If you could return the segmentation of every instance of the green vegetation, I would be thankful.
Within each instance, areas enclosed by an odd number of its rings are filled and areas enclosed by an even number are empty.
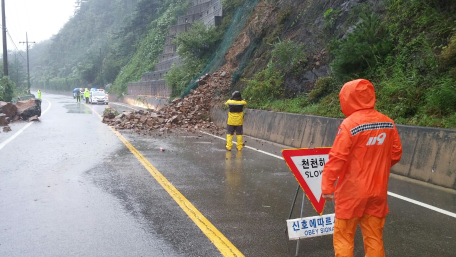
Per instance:
[[[142,72],[150,72],[157,61],[157,57],[162,52],[165,38],[168,34],[170,26],[176,23],[177,16],[184,13],[191,0],[134,0],[126,1],[92,0],[84,2],[74,15],[52,39],[35,45],[30,52],[32,86],[44,89],[69,90],[76,82],[78,87],[103,87],[107,84],[113,84],[113,92],[121,94],[126,92],[127,83],[133,81],[139,81]]]
[[[179,66],[174,66],[172,70],[167,74],[165,78],[169,84],[173,87],[173,96],[185,95],[198,86],[196,79],[200,76],[206,73],[212,73],[225,64],[225,55],[247,22],[253,9],[259,0],[222,0],[222,3],[224,15],[221,26],[214,28],[194,28],[200,31],[200,36],[192,32],[183,34],[181,38],[185,40],[178,41],[178,52],[182,51],[185,56],[188,52],[189,60],[184,59],[183,63]],[[190,54],[206,48],[208,52],[203,55]],[[187,40],[190,42],[185,46],[181,45]],[[206,42],[201,41],[202,38],[207,38]],[[199,26],[197,23],[193,26]]]
[[[358,78],[366,78],[373,82],[377,95],[376,108],[394,119],[397,123],[414,125],[456,128],[456,3],[450,0],[434,1],[417,0],[413,1],[401,0],[385,0],[386,11],[379,16],[364,6],[358,8],[359,19],[346,19],[352,24],[343,24],[351,30],[343,39],[332,40],[328,47],[332,60],[330,64],[334,77],[319,78],[312,89],[292,99],[285,99],[280,97],[280,76],[269,71],[270,62],[266,69],[254,75],[253,79],[244,79],[248,84],[243,93],[249,97],[255,108],[319,115],[333,117],[343,117],[339,107],[338,93],[342,85],[347,81]],[[329,8],[324,15],[325,27],[332,27],[339,12]],[[261,91],[269,87],[275,88],[276,95],[267,90]]]
[[[336,21],[338,14],[342,11],[338,10],[334,10],[330,8],[325,12],[323,16],[326,23],[325,26],[325,28],[329,28],[329,29],[333,27]]]
[[[154,66],[158,61],[158,56],[162,53],[166,37],[169,32],[169,27],[177,22],[177,17],[185,12],[188,6],[189,2],[188,0],[168,0],[163,2],[161,6],[157,11],[157,13],[162,12],[160,16],[149,25],[150,28],[145,38],[141,40],[138,48],[128,63],[121,70],[113,84],[113,92],[121,95],[125,93],[127,88],[128,82],[139,81],[142,73],[148,72],[152,71]]]
[[[232,73],[232,87],[242,90],[251,107],[264,109],[338,117],[343,117],[339,107],[338,92],[345,82],[358,78],[369,79],[374,84],[377,94],[377,109],[403,124],[456,128],[456,2],[452,0],[427,1],[423,0],[397,0],[365,1],[348,10],[334,3],[327,4],[322,1],[264,1],[260,8],[266,8],[251,19],[250,15],[258,0],[222,0],[225,15],[221,27],[207,28],[201,23],[194,24],[188,32],[178,35],[175,40],[181,60],[165,77],[166,81],[173,89],[174,96],[187,93],[196,86],[195,79],[203,73],[213,72],[225,63],[225,55],[243,28],[248,28],[249,45],[234,57],[238,69]],[[136,0],[126,1],[92,0],[84,3],[61,31],[50,40],[34,45],[30,52],[32,85],[44,89],[69,90],[75,87],[96,87],[112,83],[112,93],[125,94],[128,82],[139,81],[142,73],[152,71],[161,53],[171,25],[175,24],[178,16],[183,14],[192,0]],[[0,86],[0,97],[5,98],[24,91],[27,85],[23,64],[16,61],[10,71],[11,89],[6,89],[4,79]],[[332,75],[313,79],[322,74],[329,65]]]
[[[76,11],[75,14],[52,39],[35,45],[30,51],[31,69],[31,78],[33,87],[38,83],[43,85],[42,89],[47,89],[49,81],[61,79],[76,79],[81,81],[80,87],[87,87],[94,86],[99,87],[113,81],[112,74],[103,70],[104,64],[104,60],[107,56],[110,50],[117,47],[117,45],[122,45],[123,39],[118,38],[118,33],[124,32],[122,28],[130,24],[123,22],[133,13],[135,16],[134,10],[139,2],[146,2],[146,0],[116,1],[105,0],[84,1]],[[125,53],[121,51],[117,51],[117,58],[120,62],[119,66],[123,66],[123,54],[131,56],[132,52]],[[108,78],[104,75],[112,75]],[[61,90],[65,90],[65,88],[57,88]],[[158,0],[148,2],[159,2]],[[148,24],[143,24],[144,28]],[[154,11],[149,8],[148,11]]]
[[[280,41],[274,44],[271,53],[271,57],[266,68],[262,71],[258,73],[251,79],[244,79],[243,81],[247,83],[247,86],[243,93],[245,98],[249,101],[249,106],[260,108],[264,108],[273,101],[284,97],[283,96],[284,90],[282,86],[283,82],[283,78],[287,71],[293,71],[296,67],[298,63],[307,61],[305,59],[304,45],[295,43],[292,41],[289,40],[285,41]]]
[[[207,28],[203,23],[194,23],[189,31],[177,35],[174,41],[177,47],[177,52],[182,61],[180,65],[173,65],[172,69],[165,75],[165,78],[167,85],[171,86],[173,91],[173,95],[176,96],[180,95],[187,87],[193,78],[199,74],[203,70],[221,38],[220,30],[218,30],[214,27]]]
[[[75,78],[53,78],[55,79],[50,79],[46,81],[39,81],[35,82],[35,85],[36,89],[42,89],[61,90],[66,90],[67,92],[71,92],[75,88],[83,87],[83,83],[79,79]]]
[[[15,83],[5,76],[3,76],[0,80],[0,101],[10,102],[12,99],[14,95],[13,91],[15,88]]]

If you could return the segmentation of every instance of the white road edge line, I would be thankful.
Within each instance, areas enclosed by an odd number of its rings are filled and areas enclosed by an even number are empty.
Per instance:
[[[388,195],[420,206],[440,213],[447,215],[451,217],[456,218],[456,213],[453,213],[439,208],[434,206],[417,201],[410,198],[405,197],[388,191],[387,193]],[[260,152],[279,159],[284,160],[283,157],[266,152],[252,147],[246,146],[244,147]],[[202,133],[222,140],[226,140],[226,139],[203,131],[199,131]],[[238,143],[234,142],[232,143],[236,144]]]
[[[14,134],[9,138],[2,143],[0,145],[0,150],[4,147],[10,142],[13,140],[29,127],[34,123],[32,122],[30,122]],[[51,105],[52,105],[50,101],[46,99],[42,99],[45,100],[49,103],[49,105],[48,107],[44,112],[43,111],[41,116],[42,116],[50,109]]]
[[[413,199],[402,196],[388,191],[387,194],[389,195],[411,203],[424,207],[437,212],[456,218],[456,214],[439,208],[434,206],[430,205],[414,200]]]
[[[109,103],[112,104],[113,104],[122,106],[128,108],[130,108],[134,110],[139,111],[139,110],[129,106],[125,104],[116,103],[112,102]]]

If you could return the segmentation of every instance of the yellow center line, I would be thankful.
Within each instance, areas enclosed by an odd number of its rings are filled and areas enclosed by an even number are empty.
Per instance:
[[[244,256],[220,231],[197,210],[170,182],[146,159],[134,146],[117,131],[111,127],[109,127],[114,134],[119,138],[132,153],[157,181],[168,193],[189,217],[201,230],[217,248],[223,256],[237,256],[239,257]],[[91,107],[90,107],[94,113],[96,113],[102,120],[102,117]]]

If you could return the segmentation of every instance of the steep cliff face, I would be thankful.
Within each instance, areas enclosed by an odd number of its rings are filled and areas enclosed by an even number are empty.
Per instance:
[[[304,49],[307,56],[307,62],[301,63],[300,72],[289,71],[285,76],[284,86],[286,98],[308,92],[314,87],[317,78],[331,76],[329,49],[329,44],[331,40],[344,37],[353,30],[353,26],[359,21],[359,11],[368,9],[379,14],[386,12],[383,1],[349,0],[334,0],[330,1],[318,0],[313,0],[304,1],[296,0],[266,1],[259,2],[248,24],[239,37],[227,56],[227,60],[233,67],[240,64],[233,59],[234,55],[239,59],[251,43],[256,43],[255,50],[251,53],[250,60],[254,60],[255,65],[250,65],[244,72],[244,77],[250,77],[265,67],[270,56],[271,44],[280,40],[289,40],[304,44]],[[234,70],[239,67],[230,68]]]
[[[456,128],[456,62],[450,61],[456,59],[456,2],[449,0],[434,1],[416,0],[326,0],[260,0],[246,25],[226,55],[227,64],[222,69],[232,72],[232,89],[243,90],[256,108],[304,113],[335,117],[343,117],[338,103],[337,92],[346,81],[362,77],[371,80],[376,87],[377,99],[377,108],[402,124]],[[286,68],[277,63],[284,57],[293,58],[301,53],[305,53],[305,58],[299,58]],[[295,53],[287,53],[283,48],[290,41],[294,45]],[[267,94],[266,98],[257,99],[262,94]]]

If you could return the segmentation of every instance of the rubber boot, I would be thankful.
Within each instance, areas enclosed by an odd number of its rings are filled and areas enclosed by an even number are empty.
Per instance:
[[[233,135],[229,134],[227,134],[227,139],[226,150],[231,151],[231,149],[233,145],[232,141],[233,139]]]
[[[237,147],[238,151],[241,151],[244,145],[243,139],[242,135],[237,135]]]

